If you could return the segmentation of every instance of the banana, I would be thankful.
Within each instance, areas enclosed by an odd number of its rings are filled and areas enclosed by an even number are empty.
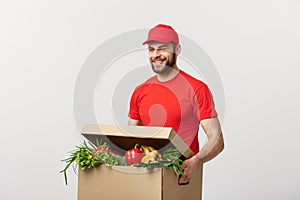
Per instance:
[[[153,147],[149,146],[148,147],[148,148],[151,152],[155,150]]]
[[[151,152],[147,146],[145,145],[143,145],[142,144],[141,149],[145,154],[149,154]]]
[[[141,149],[145,154],[146,155],[142,158],[141,162],[144,163],[149,163],[151,161],[153,162],[157,160],[158,157],[161,161],[162,160],[162,156],[157,150],[150,146],[142,145],[141,144]]]
[[[150,162],[150,161],[153,162],[156,160],[156,156],[155,153],[151,152],[147,154],[142,158],[141,162],[143,163],[147,163],[146,164]]]
[[[158,151],[157,150],[154,150],[150,152],[152,153],[156,156],[158,156]]]

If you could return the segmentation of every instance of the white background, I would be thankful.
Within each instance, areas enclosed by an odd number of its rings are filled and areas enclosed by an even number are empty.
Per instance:
[[[158,23],[171,24],[178,31],[199,44],[213,60],[222,79],[226,97],[226,109],[225,118],[222,124],[226,147],[221,155],[205,165],[204,173],[203,198],[207,200],[250,200],[257,199],[300,200],[299,187],[300,183],[299,136],[299,112],[300,92],[299,88],[300,44],[300,4],[297,0],[281,1],[210,1],[177,2],[173,1],[99,1],[0,1],[0,64],[1,68],[0,79],[1,102],[0,107],[1,132],[0,159],[0,200],[39,199],[76,199],[77,177],[70,169],[68,186],[64,185],[63,175],[58,173],[65,165],[60,160],[66,157],[68,152],[81,141],[74,122],[73,109],[73,93],[76,79],[82,65],[91,52],[103,42],[120,33],[136,29],[152,27]]]

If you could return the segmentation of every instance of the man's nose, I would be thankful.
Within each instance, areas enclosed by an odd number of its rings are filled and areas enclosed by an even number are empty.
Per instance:
[[[160,56],[160,51],[156,49],[156,51],[155,49],[153,53],[154,57]]]

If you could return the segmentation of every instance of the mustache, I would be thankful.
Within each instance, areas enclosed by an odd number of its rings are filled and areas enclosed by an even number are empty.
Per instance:
[[[164,57],[154,57],[156,58],[151,58],[150,60],[151,62],[158,61],[163,61],[167,59]]]

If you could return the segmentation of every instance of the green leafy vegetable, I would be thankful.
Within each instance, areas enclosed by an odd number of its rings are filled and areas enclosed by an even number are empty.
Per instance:
[[[72,164],[75,174],[77,166],[83,170],[91,168],[96,167],[101,164],[104,164],[110,166],[126,166],[127,164],[124,156],[120,155],[118,152],[112,151],[106,143],[102,143],[96,140],[97,147],[91,143],[86,144],[85,140],[82,145],[76,147],[76,149],[72,150],[68,158],[61,160],[66,162],[66,165],[64,169],[59,172],[64,173],[65,183],[67,186],[67,170]],[[143,167],[149,169],[160,168],[173,169],[177,177],[184,176],[183,170],[181,166],[183,162],[180,158],[181,154],[180,151],[174,148],[170,148],[165,150],[162,154],[161,158],[151,162],[134,164],[133,167]]]
[[[89,143],[89,145],[84,141],[83,145],[77,146],[76,145],[76,149],[70,152],[70,156],[62,161],[66,161],[66,165],[64,169],[60,171],[60,173],[64,172],[65,182],[67,186],[67,175],[66,173],[68,168],[73,164],[73,169],[76,174],[76,166],[83,170],[91,168],[96,167],[100,164],[104,164],[109,166],[116,165],[126,165],[125,158],[121,156],[110,150],[109,146],[104,143],[100,144],[97,140],[97,145],[100,145],[96,148],[93,144]]]
[[[183,162],[180,158],[181,154],[179,150],[174,148],[169,148],[164,151],[162,155],[162,159],[160,160],[156,160],[155,162],[143,163],[136,164],[133,166],[138,167],[143,167],[149,169],[157,168],[161,168],[163,167],[167,169],[172,168],[174,171],[177,177],[184,176],[183,170],[181,165]]]

